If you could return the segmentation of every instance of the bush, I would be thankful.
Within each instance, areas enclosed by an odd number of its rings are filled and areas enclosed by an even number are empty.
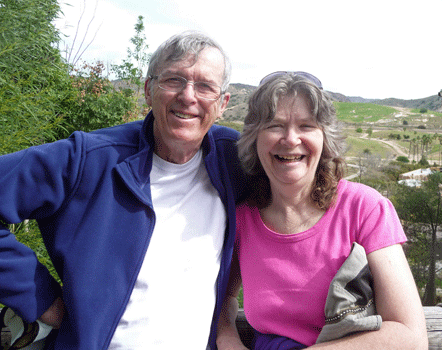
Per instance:
[[[407,157],[403,156],[398,156],[396,159],[397,161],[405,163],[409,163],[409,159]]]
[[[424,156],[423,155],[421,159],[418,163],[419,165],[424,166],[429,166],[429,163],[426,157]]]
[[[420,111],[420,113],[427,113],[428,109],[427,111],[427,108],[421,108]]]
[[[55,19],[59,11],[58,0],[0,0],[0,69],[1,73],[0,82],[0,132],[2,136],[0,144],[0,154],[9,153],[27,147],[56,139],[58,133],[63,127],[63,118],[58,107],[69,92],[70,83],[67,66],[61,58],[59,50],[55,47],[59,40],[59,34],[51,22]]]
[[[358,133],[362,133],[363,132],[362,127],[361,129],[360,127],[356,129],[357,134]]]
[[[103,62],[97,62],[93,64],[84,63],[81,67],[73,71],[75,74],[71,76],[71,83],[75,92],[74,97],[66,107],[66,111],[69,116],[66,121],[69,125],[67,128],[68,134],[78,129],[86,132],[123,123],[138,117],[136,109],[137,105],[132,90],[126,89],[119,91],[115,89],[110,81],[103,77],[104,67]]]

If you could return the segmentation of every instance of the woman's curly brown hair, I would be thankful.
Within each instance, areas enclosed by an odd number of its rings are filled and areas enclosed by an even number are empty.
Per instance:
[[[295,98],[301,96],[309,101],[314,118],[323,132],[324,141],[322,154],[316,171],[315,182],[312,187],[311,197],[319,208],[325,210],[331,206],[335,197],[339,180],[343,177],[345,164],[342,155],[345,149],[345,139],[341,132],[341,127],[336,116],[336,111],[330,97],[313,83],[298,75],[288,73],[282,75],[278,75],[259,86],[249,99],[249,110],[244,123],[244,128],[238,146],[239,156],[244,170],[251,176],[252,186],[252,192],[249,199],[252,203],[260,208],[267,206],[271,198],[270,184],[258,157],[256,143],[259,131],[263,129],[275,116],[278,100],[283,97],[287,96]]]

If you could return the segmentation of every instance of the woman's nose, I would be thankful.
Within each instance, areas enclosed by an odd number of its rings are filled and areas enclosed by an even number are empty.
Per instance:
[[[300,136],[300,135],[296,129],[294,128],[288,128],[285,132],[282,141],[285,145],[295,146],[301,143],[302,142]]]

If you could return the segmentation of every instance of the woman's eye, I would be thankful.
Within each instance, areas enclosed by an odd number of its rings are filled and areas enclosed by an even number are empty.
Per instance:
[[[316,128],[316,125],[310,124],[305,124],[300,126],[303,128],[310,129],[312,129]]]
[[[267,126],[267,129],[271,129],[282,128],[282,125],[278,124],[271,124]]]

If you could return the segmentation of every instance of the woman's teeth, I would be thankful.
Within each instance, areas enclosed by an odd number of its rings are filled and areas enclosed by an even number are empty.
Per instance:
[[[290,155],[286,156],[279,155],[275,155],[276,158],[283,161],[300,161],[303,157],[303,155],[294,156]]]

